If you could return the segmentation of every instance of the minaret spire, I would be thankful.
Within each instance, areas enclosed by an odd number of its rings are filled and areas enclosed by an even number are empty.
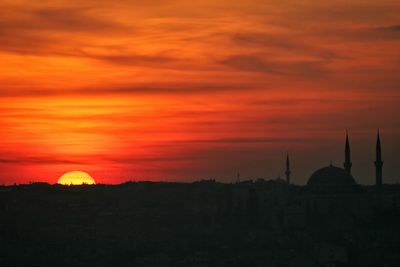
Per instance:
[[[344,168],[350,175],[351,173],[351,166],[352,168],[351,156],[349,140],[348,136],[348,132],[346,129],[346,134],[345,151],[345,157]]]
[[[382,193],[382,169],[383,163],[382,159],[381,146],[379,130],[379,128],[377,132],[376,152],[376,159],[375,163],[376,175],[376,191],[377,201],[379,206],[381,205]]]
[[[286,175],[286,180],[287,184],[290,184],[290,176],[291,172],[290,167],[289,155],[287,152],[286,165],[286,169],[285,173]]]

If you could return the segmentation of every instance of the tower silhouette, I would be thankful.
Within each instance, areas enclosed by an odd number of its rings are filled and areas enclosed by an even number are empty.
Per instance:
[[[346,134],[345,151],[345,157],[344,168],[350,175],[351,173],[351,169],[352,165],[351,158],[350,146],[349,142],[348,133],[346,129]]]
[[[287,152],[286,165],[286,170],[285,172],[286,176],[286,180],[287,184],[290,184],[290,173],[291,175],[290,166],[289,155]]]
[[[376,175],[376,195],[378,203],[376,204],[380,205],[381,204],[382,194],[382,169],[383,163],[381,153],[381,146],[379,128],[377,133],[376,152],[376,159],[375,163]]]

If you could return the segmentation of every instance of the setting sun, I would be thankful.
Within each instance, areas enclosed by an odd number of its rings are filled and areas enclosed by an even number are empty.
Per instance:
[[[66,173],[61,176],[58,181],[58,184],[67,185],[72,185],[91,184],[95,184],[95,181],[88,173],[80,171],[73,171]]]

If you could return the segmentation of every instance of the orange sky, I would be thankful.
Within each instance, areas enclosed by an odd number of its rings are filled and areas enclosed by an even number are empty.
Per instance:
[[[303,184],[314,170],[332,162],[341,166],[343,161],[344,130],[349,129],[351,139],[354,177],[361,183],[374,183],[373,163],[376,128],[381,127],[384,162],[384,178],[386,182],[400,182],[400,121],[396,114],[400,114],[400,2],[387,0],[361,1],[260,1],[113,0],[59,1],[0,0],[0,184],[42,181],[53,183],[66,171],[81,170],[90,173],[98,183],[117,183],[128,180],[162,180],[185,181],[211,177],[223,181],[233,180],[239,170],[243,178],[274,178],[284,174],[285,151],[290,150],[294,183]]]

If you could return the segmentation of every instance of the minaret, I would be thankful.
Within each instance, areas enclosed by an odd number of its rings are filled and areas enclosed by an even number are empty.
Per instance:
[[[348,133],[346,129],[346,135],[345,152],[345,156],[344,169],[347,170],[345,171],[351,175],[351,170],[352,164],[351,159],[350,146],[349,142]]]
[[[286,180],[287,184],[290,184],[290,173],[291,175],[290,167],[289,156],[287,152],[286,166],[286,170],[285,172],[286,176]]]
[[[377,134],[376,153],[376,159],[375,163],[376,173],[376,194],[378,203],[376,204],[380,205],[381,204],[382,194],[382,169],[383,163],[381,155],[381,145],[380,141],[379,128]]]

